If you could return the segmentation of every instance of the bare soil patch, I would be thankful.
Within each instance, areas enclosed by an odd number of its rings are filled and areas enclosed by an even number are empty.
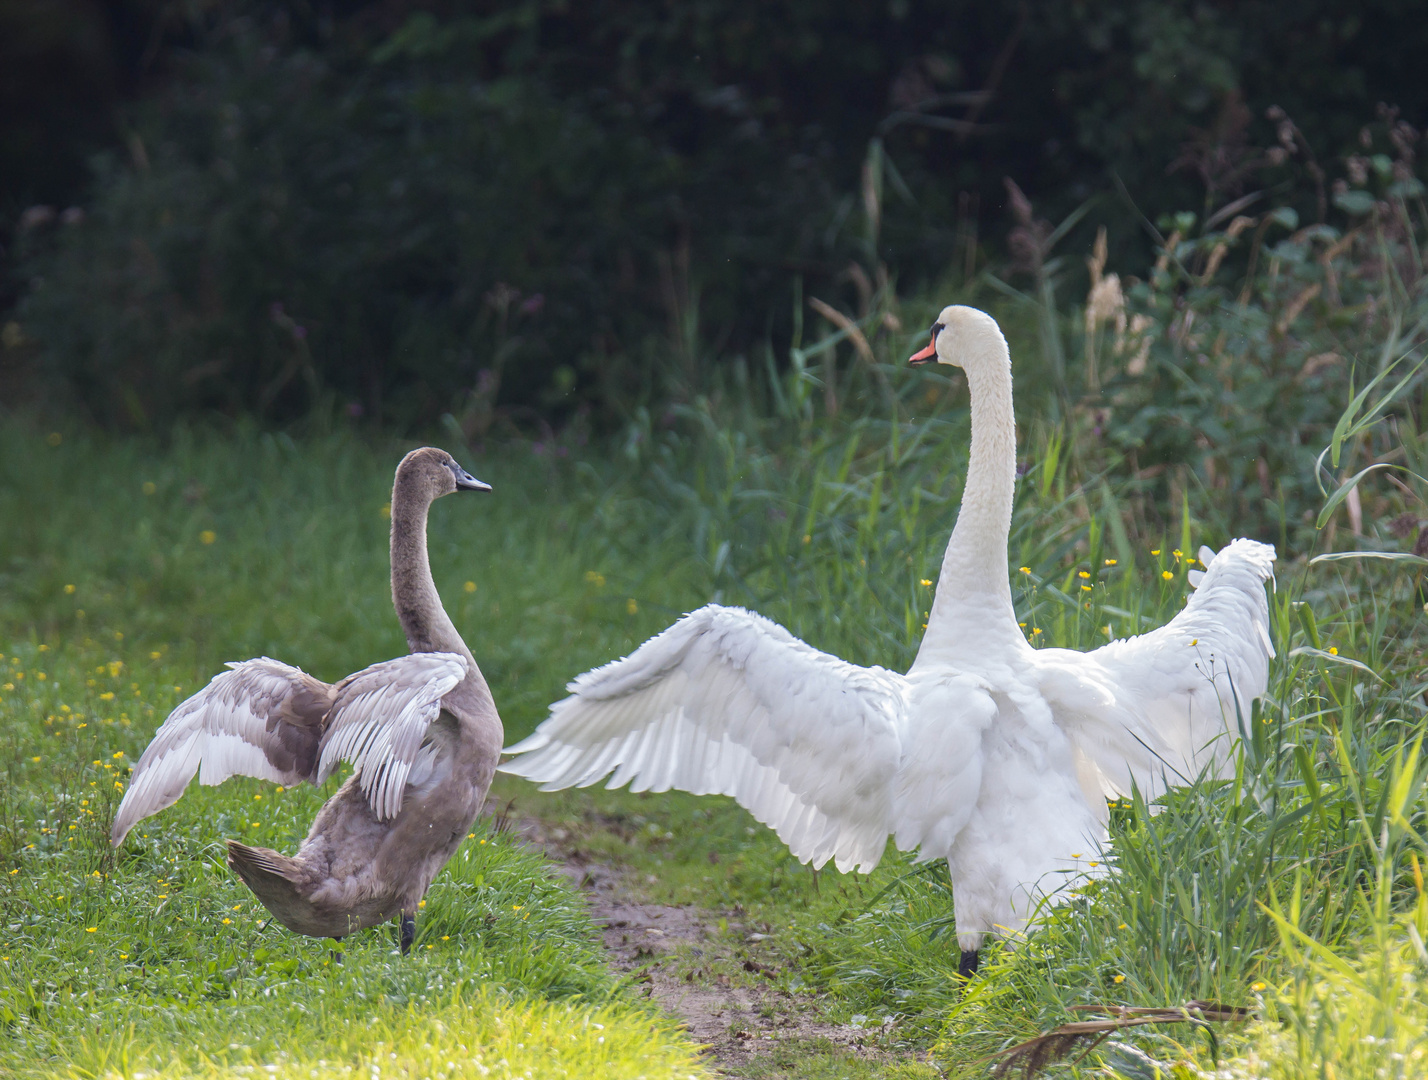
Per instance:
[[[566,831],[526,817],[514,825],[522,840],[556,862],[586,896],[615,970],[643,985],[647,995],[684,1024],[694,1039],[706,1046],[711,1062],[721,1075],[771,1077],[782,1071],[773,1060],[779,1048],[803,1042],[877,1060],[889,1058],[882,1029],[823,1023],[805,1016],[806,1000],[778,987],[780,970],[753,957],[740,944],[756,945],[764,937],[744,923],[742,912],[642,903],[640,884],[621,868],[585,856]]]

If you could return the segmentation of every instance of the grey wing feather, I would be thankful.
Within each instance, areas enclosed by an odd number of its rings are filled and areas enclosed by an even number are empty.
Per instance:
[[[417,653],[367,667],[337,684],[330,722],[321,744],[317,783],[323,782],[343,759],[355,765],[359,784],[379,820],[388,820],[400,812],[405,784],[430,725],[440,713],[441,701],[468,673],[466,658],[454,653]]]
[[[175,803],[196,773],[203,785],[216,785],[234,775],[246,775],[283,784],[294,784],[312,777],[324,719],[331,703],[332,687],[295,668],[266,657],[227,665],[231,669],[214,677],[204,688],[181,703],[162,724],[138,762],[113,823],[110,842],[117,848],[136,822]]]

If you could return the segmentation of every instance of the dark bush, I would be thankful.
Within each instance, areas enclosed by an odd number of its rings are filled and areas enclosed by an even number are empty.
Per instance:
[[[132,138],[100,163],[85,222],[34,228],[19,238],[27,297],[18,320],[45,373],[66,383],[99,419],[144,425],[199,408],[287,420],[321,406],[406,425],[451,410],[475,433],[493,417],[560,419],[585,402],[608,414],[701,386],[703,364],[789,340],[795,287],[862,311],[885,266],[904,295],[976,260],[977,234],[1000,233],[1003,176],[1013,175],[1053,216],[1112,186],[1113,171],[1151,217],[1276,177],[1234,168],[1241,147],[1274,134],[1265,107],[1285,104],[1305,139],[1298,169],[1347,145],[1381,94],[1421,113],[1428,91],[1413,75],[1428,27],[1393,0],[1348,8],[1325,0],[1296,6],[1129,0],[1086,8],[1040,0],[1017,7],[894,1],[885,6],[705,0],[701,3],[335,3],[313,6],[229,0],[184,24],[163,24],[167,80],[131,112]],[[1151,249],[1130,215],[1108,201],[1114,264],[1145,267]]]

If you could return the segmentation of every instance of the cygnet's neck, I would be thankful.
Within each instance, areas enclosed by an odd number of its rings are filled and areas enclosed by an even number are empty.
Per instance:
[[[455,652],[466,657],[476,670],[474,658],[444,609],[432,577],[427,548],[427,518],[431,500],[426,494],[411,490],[416,486],[404,483],[400,473],[394,486],[391,507],[391,582],[394,607],[412,652]]]
[[[971,400],[971,447],[967,475],[958,517],[947,548],[927,626],[915,665],[948,660],[973,660],[980,655],[1004,654],[1009,645],[1028,647],[1016,623],[1008,572],[1008,546],[1016,473],[1016,448],[1010,360],[1006,342],[993,324],[969,342],[964,362]]]

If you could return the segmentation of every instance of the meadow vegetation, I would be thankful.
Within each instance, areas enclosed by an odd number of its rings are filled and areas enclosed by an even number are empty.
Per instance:
[[[571,675],[621,654],[706,600],[749,605],[849,661],[906,668],[916,650],[964,475],[968,434],[965,388],[955,373],[900,365],[942,303],[957,298],[993,307],[1013,345],[1023,461],[1009,555],[1018,615],[1034,644],[1085,648],[1162,624],[1182,606],[1199,548],[1246,534],[1280,544],[1270,693],[1238,722],[1244,736],[1232,780],[1192,778],[1153,808],[1133,794],[1112,806],[1112,877],[1065,884],[1072,895],[1013,948],[989,948],[976,980],[959,983],[947,873],[891,853],[872,876],[813,874],[727,800],[589,792],[544,796],[506,779],[495,790],[625,869],[653,900],[704,905],[761,931],[738,944],[756,968],[802,1009],[878,1029],[893,1053],[926,1055],[947,1074],[978,1074],[990,1055],[1097,1005],[1176,1005],[1202,999],[1252,1007],[1256,1023],[1215,1033],[1202,1023],[1124,1031],[1072,1069],[1108,1066],[1133,1079],[1218,1066],[1246,1076],[1305,1077],[1330,1059],[1340,1076],[1413,1075],[1425,1047],[1424,734],[1428,463],[1424,195],[1394,120],[1333,197],[1337,226],[1247,205],[1162,221],[1159,261],[1146,281],[1115,280],[1098,243],[1088,299],[1067,307],[1065,235],[1022,206],[1024,277],[952,280],[920,299],[898,298],[886,274],[856,315],[798,304],[790,354],[733,358],[654,409],[634,408],[617,439],[585,443],[579,431],[467,448],[459,417],[430,434],[496,487],[491,497],[443,500],[432,520],[432,561],[443,598],[490,679],[512,740],[530,732]],[[538,859],[483,823],[434,886],[410,960],[378,929],[332,948],[273,928],[221,865],[224,835],[292,849],[324,793],[243,781],[192,792],[109,857],[106,820],[156,722],[225,660],[270,654],[330,679],[405,648],[387,599],[386,508],[392,467],[408,444],[370,438],[327,409],[286,434],[220,424],[176,426],[163,438],[116,437],[14,415],[0,424],[0,746],[8,776],[0,800],[0,1067],[24,1075],[400,1072],[410,1075],[699,1075],[693,1047],[607,970],[580,899]],[[776,1068],[813,1077],[811,1057]]]

